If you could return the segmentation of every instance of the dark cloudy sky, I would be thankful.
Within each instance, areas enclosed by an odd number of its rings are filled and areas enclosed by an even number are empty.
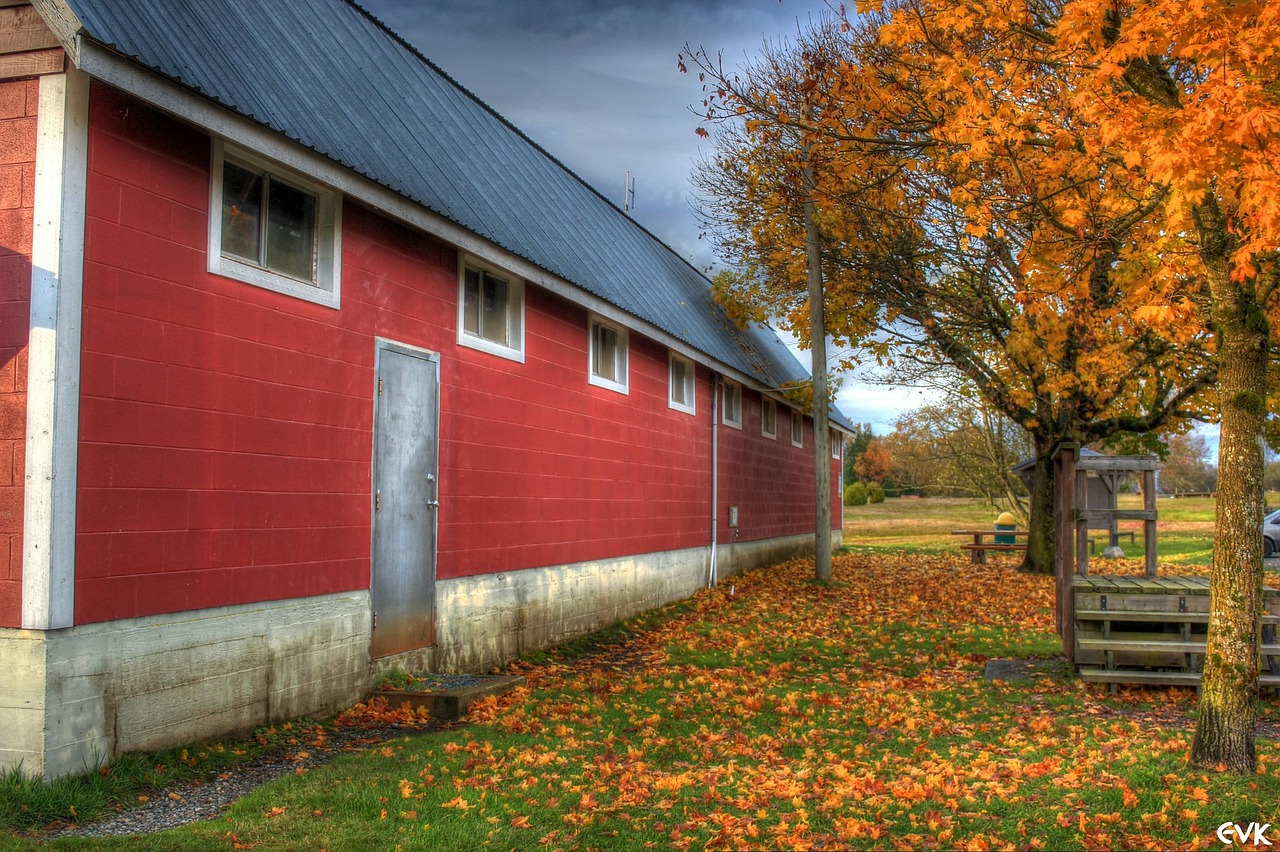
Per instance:
[[[765,42],[793,35],[801,25],[828,10],[823,0],[446,0],[357,0],[398,34],[614,203],[622,206],[625,174],[630,171],[636,183],[633,218],[702,270],[716,260],[689,210],[689,175],[702,148],[695,132],[699,119],[689,108],[703,97],[695,74],[679,74],[676,58],[686,44],[723,54],[727,66],[739,66],[758,54]],[[840,406],[855,422],[871,421],[878,435],[887,433],[897,412],[921,403],[915,391],[846,388]]]
[[[601,0],[364,0],[363,5],[443,69],[615,203],[621,204],[626,171],[631,171],[636,183],[634,218],[701,268],[712,262],[712,252],[698,241],[697,225],[688,210],[689,174],[699,150],[698,120],[688,107],[702,97],[696,75],[679,74],[676,56],[686,43],[723,51],[735,66],[758,52],[765,39],[796,32],[797,21],[822,11],[822,0],[630,0],[624,3]]]

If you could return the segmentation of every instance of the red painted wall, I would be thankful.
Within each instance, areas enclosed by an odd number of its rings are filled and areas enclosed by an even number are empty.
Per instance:
[[[0,81],[0,628],[21,626],[23,489],[26,418],[27,353],[30,306],[32,218],[34,195],[36,121],[39,85],[37,80]]]
[[[526,289],[526,361],[522,364],[456,345],[457,254],[452,248],[348,201],[343,210],[342,310],[336,311],[206,273],[210,143],[206,137],[97,84],[92,90],[75,617],[79,623],[204,607],[367,588],[369,582],[371,469],[375,336],[440,352],[442,365],[438,577],[445,578],[704,545],[709,539],[711,375],[699,370],[696,417],[667,407],[667,348],[631,335],[629,394],[619,394],[587,383],[587,312],[532,285]],[[768,511],[769,524],[742,529],[743,539],[812,530],[812,513],[778,508],[780,472],[804,452],[759,437],[758,421],[736,450],[722,444],[722,466],[739,454],[773,479],[760,482],[738,473],[753,518]]]
[[[458,347],[443,374],[439,577],[449,577],[704,545],[708,539],[710,488],[709,377],[699,375],[697,417],[672,410],[667,406],[668,350],[632,334],[630,344],[630,393],[625,395],[587,383],[587,311],[543,291],[528,287],[526,361],[524,365]]]
[[[761,395],[744,388],[742,403],[742,429],[722,425],[720,429],[720,474],[718,541],[723,542],[748,541],[813,532],[816,517],[813,466],[813,420],[807,416],[803,420],[803,447],[797,447],[792,444],[790,408],[778,403],[774,439],[761,435]],[[841,525],[839,490],[841,463],[831,458],[832,502],[832,529],[839,529]],[[736,530],[728,526],[730,505],[739,506],[739,524]]]

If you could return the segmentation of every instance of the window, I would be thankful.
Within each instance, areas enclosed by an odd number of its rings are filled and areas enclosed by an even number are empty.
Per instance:
[[[776,439],[776,414],[777,408],[775,400],[762,397],[761,406],[761,432],[762,436],[772,439]]]
[[[524,362],[524,289],[522,280],[508,276],[470,260],[464,260],[461,264],[459,300],[459,344],[517,361]]]
[[[229,149],[219,140],[214,146],[212,169],[208,271],[334,308],[340,307],[340,196],[333,191],[247,153]]]
[[[593,316],[589,322],[589,383],[623,393],[628,393],[628,368],[627,355],[628,335],[626,329],[608,323]]]
[[[843,437],[841,432],[832,430],[830,437],[832,459],[836,460],[840,460],[842,456]]]
[[[696,414],[695,378],[696,374],[694,364],[690,361],[672,353],[670,357],[669,368],[669,407],[681,411],[691,414]]]
[[[722,419],[724,424],[731,427],[742,429],[742,393],[740,385],[726,380],[723,385],[723,406]]]
[[[791,425],[791,442],[795,447],[803,447],[803,435],[804,415],[798,410],[792,409],[790,413]]]

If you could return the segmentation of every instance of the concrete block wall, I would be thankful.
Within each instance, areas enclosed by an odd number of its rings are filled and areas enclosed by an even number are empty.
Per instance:
[[[50,778],[84,771],[127,751],[149,750],[245,731],[275,721],[306,715],[326,715],[359,700],[369,685],[369,594],[357,592],[94,624],[53,631],[0,630],[0,654],[11,671],[0,697],[0,769],[21,765],[29,774]]]
[[[403,669],[463,672],[486,672],[527,652],[555,645],[649,610],[692,596],[707,584],[710,548],[703,547],[542,568],[441,580],[437,585],[437,644],[433,647],[374,661],[375,670]],[[813,554],[813,534],[721,545],[717,556],[719,578],[723,581],[747,569]]]

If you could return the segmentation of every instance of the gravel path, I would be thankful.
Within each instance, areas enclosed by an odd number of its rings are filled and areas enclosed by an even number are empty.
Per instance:
[[[327,742],[323,748],[307,747],[307,758],[298,760],[286,752],[255,759],[225,770],[213,778],[171,786],[155,792],[147,802],[121,811],[93,823],[68,826],[40,833],[40,840],[61,837],[95,837],[149,834],[221,816],[230,805],[259,787],[284,775],[295,773],[300,767],[309,769],[323,764],[342,754],[361,750],[407,734],[415,734],[447,727],[440,724],[417,726],[391,725],[376,727],[332,728],[327,734]]]

